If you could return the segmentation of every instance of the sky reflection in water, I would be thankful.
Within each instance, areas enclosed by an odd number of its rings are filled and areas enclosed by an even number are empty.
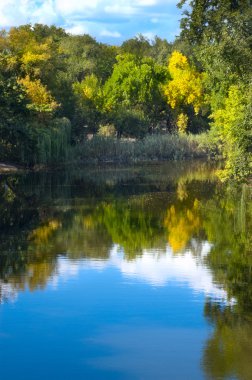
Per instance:
[[[110,169],[93,172],[62,173],[57,176],[48,174],[4,177],[4,188],[9,185],[13,194],[0,193],[2,198],[1,217],[2,245],[0,256],[0,350],[1,379],[68,379],[72,378],[99,379],[234,379],[251,379],[252,367],[249,358],[252,353],[250,252],[251,248],[251,191],[245,184],[241,189],[227,188],[217,182],[213,170],[204,164],[188,164],[150,166],[120,170]]]

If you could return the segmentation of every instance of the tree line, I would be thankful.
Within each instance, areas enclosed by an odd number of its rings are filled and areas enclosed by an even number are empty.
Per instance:
[[[196,134],[207,131],[209,140],[215,141],[226,161],[225,169],[222,173],[222,178],[244,179],[251,174],[251,143],[252,88],[251,84],[252,50],[252,11],[250,0],[192,1],[181,0],[177,6],[184,8],[181,24],[181,33],[172,43],[158,37],[151,41],[141,35],[125,41],[119,47],[100,43],[88,35],[69,35],[63,28],[38,24],[15,27],[0,32],[0,160],[32,166],[41,163],[49,164],[68,160],[70,147],[81,144],[91,135],[106,137],[142,138],[149,134],[157,133]]]

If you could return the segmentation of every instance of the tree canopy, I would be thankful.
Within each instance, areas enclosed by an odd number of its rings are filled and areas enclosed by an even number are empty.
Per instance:
[[[1,159],[31,165],[46,155],[38,150],[48,145],[56,125],[64,136],[61,140],[79,144],[91,134],[109,136],[141,138],[150,133],[199,133],[210,129],[209,139],[217,143],[227,163],[222,175],[223,179],[232,178],[236,180],[242,180],[251,175],[251,120],[252,10],[250,1],[216,0],[207,1],[181,0],[177,6],[185,10],[181,23],[181,33],[172,43],[157,36],[150,40],[140,34],[116,46],[99,43],[90,35],[70,35],[61,28],[39,24],[14,27],[0,32],[0,54],[1,118],[0,123]],[[72,126],[70,140],[66,134],[65,123]],[[70,146],[64,149],[70,151]]]

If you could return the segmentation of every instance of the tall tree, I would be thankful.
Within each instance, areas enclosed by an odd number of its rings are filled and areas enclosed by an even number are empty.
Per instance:
[[[218,137],[222,141],[224,153],[226,157],[226,168],[224,177],[228,176],[240,179],[250,175],[252,171],[252,160],[251,151],[252,147],[251,126],[251,92],[252,42],[252,3],[248,0],[194,0],[190,1],[182,0],[179,4],[180,8],[187,5],[181,24],[182,31],[181,36],[194,46],[197,57],[206,73],[206,87],[212,110],[213,124],[212,128]]]

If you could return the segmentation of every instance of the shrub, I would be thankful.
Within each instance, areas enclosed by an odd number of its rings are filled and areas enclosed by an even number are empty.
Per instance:
[[[97,135],[99,136],[106,137],[115,137],[116,133],[116,130],[114,125],[112,124],[108,124],[106,125],[100,125],[98,131]]]
[[[143,138],[146,134],[148,132],[149,122],[141,111],[137,110],[124,110],[120,109],[112,115],[112,119],[116,128],[118,136],[138,138]]]

